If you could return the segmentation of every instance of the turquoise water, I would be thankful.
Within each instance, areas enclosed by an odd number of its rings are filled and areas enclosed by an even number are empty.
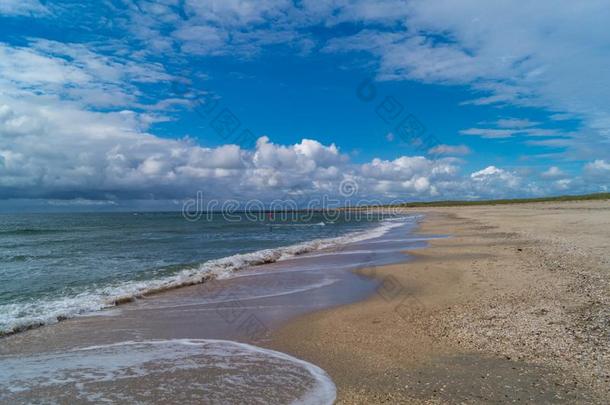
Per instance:
[[[302,253],[363,239],[383,227],[389,217],[378,216],[356,218],[346,213],[329,219],[319,214],[286,218],[264,216],[256,220],[240,215],[229,220],[218,214],[192,222],[186,220],[178,213],[105,213],[101,214],[42,214],[0,215],[0,333],[8,333],[112,306],[117,301],[159,290],[201,282],[210,277],[226,277],[250,265],[276,261]]]

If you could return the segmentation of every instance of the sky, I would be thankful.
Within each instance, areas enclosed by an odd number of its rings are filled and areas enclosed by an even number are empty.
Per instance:
[[[209,0],[120,0],[90,1],[0,0],[0,211],[177,210],[200,194],[208,201],[271,201],[293,199],[302,204],[313,199],[348,203],[525,197],[609,191],[610,165],[610,1],[573,1],[393,0]]]

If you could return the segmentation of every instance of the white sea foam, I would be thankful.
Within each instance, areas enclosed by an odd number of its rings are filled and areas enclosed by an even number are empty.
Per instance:
[[[130,281],[97,289],[93,291],[86,291],[74,296],[23,303],[0,305],[0,334],[13,333],[32,327],[55,323],[61,320],[111,307],[152,293],[200,283],[213,279],[229,278],[238,271],[253,266],[284,260],[306,253],[380,237],[390,230],[406,223],[418,220],[419,216],[388,218],[374,228],[363,231],[357,231],[339,237],[313,240],[293,245],[271,249],[266,249],[244,254],[238,254],[205,262],[196,267],[187,268],[171,276],[143,281]]]
[[[173,339],[171,340],[129,341],[106,345],[93,346],[66,351],[22,356],[0,356],[0,402],[12,403],[19,402],[27,398],[28,402],[48,401],[51,397],[58,402],[107,402],[146,403],[155,398],[162,401],[208,403],[263,403],[332,404],[336,397],[336,388],[329,376],[317,366],[283,353],[233,341],[202,339]]]
[[[150,301],[144,304],[147,309],[155,308],[156,309],[181,309],[195,306],[197,311],[204,310],[210,310],[215,311],[220,307],[216,306],[209,308],[201,308],[201,305],[229,303],[237,300],[241,303],[248,301],[266,298],[276,297],[294,294],[304,292],[329,286],[340,280],[336,278],[324,278],[323,280],[296,288],[280,289],[272,292],[247,295],[238,294],[234,293],[229,296],[213,297],[199,297],[195,300],[182,300],[177,305],[173,299],[170,304],[160,300]],[[260,290],[254,289],[255,292]],[[244,307],[242,304],[240,308]],[[97,313],[104,313],[105,311]]]
[[[333,256],[356,255],[363,255],[375,253],[375,254],[394,253],[404,250],[404,248],[393,248],[389,249],[379,249],[369,250],[371,249],[363,250],[349,250],[338,252],[333,251],[314,254],[309,254],[302,259],[316,258],[320,257]]]

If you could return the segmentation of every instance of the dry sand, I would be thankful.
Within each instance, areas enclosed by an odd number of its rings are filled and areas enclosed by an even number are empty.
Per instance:
[[[427,213],[420,229],[421,234],[450,234],[452,238],[432,240],[430,248],[410,252],[418,259],[408,263],[364,270],[362,275],[379,278],[382,282],[376,294],[366,301],[310,314],[296,319],[275,332],[269,346],[317,364],[326,370],[338,386],[338,403],[478,403],[482,402],[589,403],[610,403],[610,201],[417,209],[411,211]]]

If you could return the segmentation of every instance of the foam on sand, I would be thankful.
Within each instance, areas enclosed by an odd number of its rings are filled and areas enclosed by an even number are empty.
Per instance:
[[[332,404],[336,397],[336,388],[329,376],[319,367],[283,353],[233,341],[192,339],[130,341],[67,351],[24,356],[0,356],[0,403],[58,401],[147,403],[154,402],[206,403],[299,404]]]

